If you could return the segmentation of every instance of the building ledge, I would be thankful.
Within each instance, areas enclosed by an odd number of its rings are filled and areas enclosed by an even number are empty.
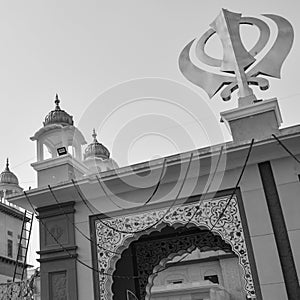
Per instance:
[[[16,263],[17,262],[13,259],[5,256],[1,256],[0,254],[0,261],[8,264],[15,265]],[[30,268],[34,266],[26,263],[25,266],[26,268]],[[22,263],[18,263],[18,266],[22,266],[24,264]]]
[[[0,203],[0,211],[6,214],[14,217],[20,220],[23,220],[24,214],[24,213],[17,209],[13,207],[8,205],[1,202]]]

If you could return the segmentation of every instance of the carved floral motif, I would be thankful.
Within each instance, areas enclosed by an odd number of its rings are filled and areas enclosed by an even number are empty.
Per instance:
[[[248,295],[253,297],[255,294],[252,275],[239,211],[236,196],[234,196],[228,205],[229,196],[218,198],[174,206],[170,209],[169,207],[162,208],[145,212],[121,216],[103,220],[105,222],[95,221],[97,243],[107,249],[120,253],[129,246],[131,242],[138,239],[142,234],[133,232],[145,230],[162,218],[161,222],[147,231],[143,232],[143,234],[158,230],[162,228],[162,223],[172,226],[177,225],[193,224],[198,227],[206,228],[212,231],[215,235],[219,235],[225,242],[231,245],[233,252],[237,254],[241,266],[244,272],[245,289]],[[116,263],[121,256],[98,247],[97,251],[98,261],[98,271],[111,274],[114,272]],[[99,274],[100,300],[108,300],[112,298],[111,286],[113,277]],[[134,233],[120,233],[104,225],[108,223],[110,227],[116,228],[122,231],[132,232]],[[217,220],[225,207],[227,207],[221,219]]]
[[[57,272],[55,273],[50,273],[51,279],[51,291],[52,299],[55,300],[67,300],[67,281],[66,272]]]

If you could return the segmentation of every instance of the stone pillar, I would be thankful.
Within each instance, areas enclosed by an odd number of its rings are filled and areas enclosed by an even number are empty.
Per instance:
[[[40,223],[40,250],[38,253],[40,256],[39,263],[40,261],[41,279],[41,300],[77,300],[77,291],[76,250],[74,226],[74,202],[66,202],[59,205],[54,205],[38,208]]]
[[[37,161],[42,161],[44,158],[43,147],[43,143],[41,141],[37,141]]]
[[[238,260],[238,259],[234,257],[235,258],[228,258],[220,259],[220,262],[224,285],[225,290],[230,293],[230,298],[231,300],[235,300],[246,299],[246,294],[243,289],[243,283],[239,279],[243,278],[242,271],[239,265]]]

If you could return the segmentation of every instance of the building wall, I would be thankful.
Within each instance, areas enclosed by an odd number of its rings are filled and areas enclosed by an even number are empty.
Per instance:
[[[257,164],[248,164],[240,185],[241,195],[244,207],[255,261],[263,299],[277,299],[288,300],[277,249],[268,209],[260,176]],[[275,178],[286,219],[293,251],[299,274],[299,266],[300,220],[298,216],[300,211],[298,174],[300,173],[299,166],[292,158],[288,157],[272,160],[271,163],[274,170]],[[241,172],[241,165],[226,171],[223,177],[219,190],[225,190],[234,187]],[[76,208],[77,212],[75,218],[77,225],[88,234],[89,232],[86,207],[81,203],[76,203]],[[79,256],[83,257],[88,264],[92,264],[90,250],[87,246],[86,240],[76,231],[76,241],[79,246],[78,251]],[[91,201],[95,208],[102,212],[111,209],[111,203],[107,203],[107,199],[103,198]],[[78,265],[78,278],[79,284],[85,277],[91,279],[91,272],[82,266]],[[86,286],[80,285],[79,290],[79,299],[83,299],[84,295],[90,295],[92,298],[92,291],[91,286]],[[201,192],[208,177],[203,176],[198,182],[197,186],[194,190],[194,194]],[[140,197],[145,198],[145,194],[141,195],[132,191],[127,197],[138,203]],[[194,180],[190,179],[186,183],[184,191],[191,190],[194,186]],[[261,161],[262,157],[258,156],[256,161]],[[168,199],[172,199],[172,195],[169,195]],[[161,188],[167,188],[167,184]],[[245,158],[245,152],[242,157]],[[269,157],[266,155],[265,160]]]
[[[19,241],[18,236],[21,234],[22,220],[16,218],[12,216],[6,214],[0,211],[0,255],[2,256],[6,256],[7,258],[7,240],[12,238],[13,242],[13,259],[15,259],[17,255]],[[7,234],[8,231],[12,231],[13,235],[12,237]]]
[[[18,250],[19,236],[21,234],[22,220],[12,216],[0,211],[0,256],[10,258],[10,261],[14,261],[16,259]],[[8,279],[12,279],[14,268],[15,267],[13,263],[1,262],[0,275],[0,282],[7,282]],[[8,239],[13,240],[12,246],[13,248],[12,257],[8,257]],[[8,235],[8,231],[12,231],[12,236]]]
[[[10,279],[11,281],[11,277],[9,276],[5,276],[7,275],[0,274],[0,283],[5,283],[9,281]]]
[[[242,300],[246,297],[242,289],[242,272],[238,262],[238,258],[229,256],[217,257],[216,256],[221,253],[216,252],[202,253],[195,251],[194,255],[188,256],[181,265],[175,265],[158,274],[154,281],[154,286],[152,287],[169,285],[176,281],[182,281],[182,283],[194,283],[206,280],[204,276],[213,275],[218,275],[219,284],[224,287],[226,291],[230,294],[231,300]],[[205,257],[215,258],[215,260],[205,260]],[[198,260],[202,258],[202,262]],[[174,286],[176,286],[175,282]]]
[[[248,252],[254,266],[256,267],[259,284],[257,291],[258,296],[262,292],[262,299],[279,299],[284,300],[288,299],[269,211],[259,169],[258,163],[270,161],[273,171],[284,215],[297,268],[299,275],[299,243],[300,221],[298,217],[300,211],[298,174],[300,173],[299,164],[295,161],[273,140],[268,140],[256,145],[252,152],[247,166],[239,186],[240,202],[240,209],[244,208],[244,230],[246,237],[251,243]],[[245,142],[234,146],[227,151],[224,165],[225,171],[217,173],[216,179],[210,188],[210,192],[225,191],[232,191],[236,184],[249,149],[249,144]],[[133,207],[138,204],[142,205],[151,194],[160,174],[160,167],[153,175],[144,177],[144,183],[152,187],[148,189],[129,188],[124,185],[121,180],[107,176],[106,183],[109,187],[108,193],[122,196],[123,200],[119,201],[115,196],[111,197],[123,208],[132,208],[132,212],[137,211]],[[193,163],[181,194],[180,198],[203,194],[208,180],[208,174],[211,174],[210,165],[210,153],[200,155],[201,159],[200,177],[196,170],[197,160]],[[167,172],[155,197],[146,208],[152,208],[164,206],[164,201],[172,201],[176,196],[180,185],[177,181],[176,173],[179,167],[186,168],[188,159],[184,162],[175,162],[168,165]],[[75,201],[75,210],[74,218],[76,226],[85,234],[90,236],[89,216],[92,214],[78,196],[73,186],[62,185],[55,191],[60,202]],[[96,180],[92,181],[87,180],[81,184],[84,193],[92,206],[93,214],[106,213],[109,217],[111,212],[120,210],[120,208],[108,199],[101,189]],[[78,299],[93,299],[94,295],[92,270],[77,262]],[[75,229],[76,251],[80,260],[84,263],[92,267],[93,263],[91,253],[91,243]],[[31,198],[38,205],[57,205],[46,188],[41,194]],[[300,137],[294,137],[290,143],[290,150],[297,155],[300,151]],[[134,176],[124,172],[126,181],[134,180]]]
[[[277,186],[278,193],[281,201],[281,205],[287,228],[289,238],[298,276],[298,279],[300,279],[300,220],[300,203],[299,199],[300,189],[300,184],[298,175],[300,174],[300,166],[293,158],[289,157],[284,159],[278,160],[273,160],[271,163],[272,168]],[[278,283],[278,290],[282,287],[283,283],[282,281]]]

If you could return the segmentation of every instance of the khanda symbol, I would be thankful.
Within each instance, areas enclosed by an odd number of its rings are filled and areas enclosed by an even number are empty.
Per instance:
[[[260,61],[256,62],[255,56],[264,49],[270,37],[270,30],[268,24],[259,19],[250,17],[242,17],[241,14],[235,13],[222,9],[221,13],[210,26],[211,28],[207,31],[204,34],[195,45],[196,56],[201,62],[214,67],[219,67],[224,74],[217,74],[206,71],[194,65],[190,58],[190,50],[195,40],[192,40],[182,51],[179,57],[179,68],[183,75],[190,81],[196,85],[204,89],[210,98],[211,98],[226,85],[221,94],[224,101],[230,100],[232,92],[238,89],[239,106],[243,106],[251,104],[258,101],[249,85],[258,85],[262,91],[269,88],[269,83],[266,78],[257,76],[262,75],[276,78],[280,78],[281,67],[291,48],[294,36],[293,29],[290,23],[282,17],[276,15],[268,14],[263,15],[276,23],[278,29],[277,36],[274,43],[270,49]],[[260,33],[258,40],[251,50],[247,51],[242,43],[239,29],[241,24],[255,25],[259,29]],[[204,49],[207,42],[215,33],[219,36],[223,49],[223,60],[214,58],[206,54]]]

